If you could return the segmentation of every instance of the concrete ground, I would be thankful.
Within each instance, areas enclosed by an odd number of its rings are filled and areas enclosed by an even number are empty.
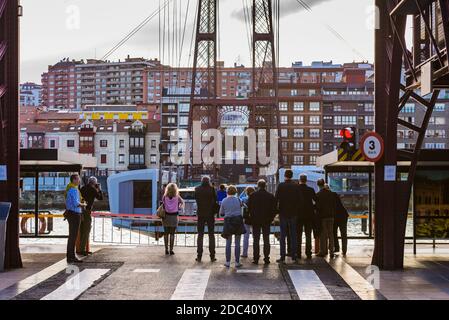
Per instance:
[[[40,299],[83,300],[181,300],[185,299],[194,300],[339,300],[412,299],[449,300],[449,246],[442,246],[434,250],[428,246],[421,246],[417,256],[412,255],[407,245],[404,271],[380,271],[370,266],[372,250],[372,241],[350,241],[348,256],[344,258],[339,256],[335,259],[314,258],[310,260],[303,259],[297,264],[278,265],[274,262],[278,256],[278,248],[274,246],[270,265],[253,265],[250,258],[242,259],[243,268],[224,268],[224,248],[219,248],[217,252],[218,261],[212,264],[205,255],[201,264],[195,261],[196,249],[188,247],[175,247],[175,256],[165,256],[163,248],[155,246],[118,247],[114,246],[95,246],[95,253],[76,266],[68,266],[64,261],[64,245],[22,245],[24,268],[0,273],[0,299],[36,300]]]

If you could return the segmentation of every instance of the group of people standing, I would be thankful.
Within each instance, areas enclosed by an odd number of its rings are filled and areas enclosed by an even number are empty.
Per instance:
[[[64,218],[68,221],[69,229],[69,235],[67,245],[67,263],[78,263],[83,262],[75,255],[87,256],[93,253],[89,251],[89,243],[92,221],[92,211],[95,200],[103,200],[103,194],[100,185],[95,177],[90,177],[85,185],[80,188],[81,180],[79,174],[74,174],[70,176],[70,183],[67,185],[65,193],[65,203],[66,209],[64,213]],[[78,246],[76,245],[78,241]]]
[[[241,267],[240,257],[248,257],[249,237],[251,232],[253,236],[253,263],[258,264],[261,257],[260,248],[260,238],[263,237],[263,260],[265,264],[270,264],[270,240],[271,228],[275,217],[279,214],[280,232],[280,256],[277,263],[285,263],[287,255],[294,261],[302,258],[302,246],[303,232],[305,236],[305,255],[309,260],[312,256],[312,232],[315,239],[315,252],[317,256],[322,257],[329,255],[333,258],[335,253],[340,251],[337,233],[339,229],[342,239],[342,253],[346,256],[347,248],[347,228],[348,212],[344,207],[338,194],[332,191],[322,178],[317,183],[319,190],[317,194],[313,188],[307,186],[307,175],[300,175],[299,183],[293,180],[293,173],[290,169],[285,171],[285,182],[280,183],[274,195],[267,191],[267,185],[265,180],[259,180],[256,188],[248,187],[243,194],[239,196],[236,186],[220,186],[218,191],[213,187],[209,177],[203,177],[200,186],[195,188],[195,198],[197,205],[197,262],[202,262],[204,236],[207,231],[209,242],[209,255],[212,262],[216,262],[215,227],[215,220],[217,216],[224,217],[224,221],[222,237],[226,238],[226,259],[225,266],[230,268],[232,243],[234,242],[235,267]],[[165,248],[167,254],[174,254],[173,249],[174,237],[178,221],[177,214],[184,205],[184,200],[180,197],[176,184],[170,184],[166,187],[162,202],[168,215],[163,219]],[[241,256],[241,239],[243,235],[243,251]]]

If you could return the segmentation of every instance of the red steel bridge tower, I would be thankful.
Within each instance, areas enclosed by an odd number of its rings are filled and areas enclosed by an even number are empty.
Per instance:
[[[378,20],[375,35],[375,117],[376,131],[385,139],[385,151],[383,159],[375,165],[375,210],[376,214],[375,235],[375,245],[373,264],[383,269],[398,269],[403,268],[405,231],[412,187],[425,134],[440,90],[449,88],[449,0],[375,0]],[[399,117],[399,113],[408,101],[414,101],[426,112],[421,123],[411,123]],[[406,157],[411,163],[407,177],[397,177],[391,181],[385,177],[385,166],[397,166],[398,156]],[[397,128],[406,129],[415,132],[416,142],[413,150],[397,151]],[[412,45],[407,47],[406,30],[408,17],[412,19],[413,28]]]
[[[202,135],[209,129],[218,129],[222,132],[225,132],[221,125],[224,114],[232,112],[241,112],[247,120],[246,127],[257,130],[262,129],[280,129],[278,103],[278,79],[276,59],[275,40],[273,24],[273,5],[272,0],[253,0],[251,12],[252,19],[251,23],[252,29],[252,94],[246,99],[219,99],[217,89],[217,42],[218,0],[199,0],[197,17],[192,86],[189,122],[189,132],[192,133],[193,123],[200,122]],[[219,171],[219,164],[206,165],[192,162],[185,170],[185,178],[197,178],[203,174],[217,176]],[[204,144],[199,148],[192,148],[190,159],[198,158],[203,150]],[[282,161],[281,149],[278,147],[278,160],[281,165]],[[253,176],[258,177],[257,165],[253,165]],[[269,143],[267,143],[267,152],[269,152]],[[260,90],[263,85],[265,90]]]

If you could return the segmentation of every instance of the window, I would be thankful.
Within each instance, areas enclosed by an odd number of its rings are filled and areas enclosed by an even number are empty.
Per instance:
[[[445,110],[445,104],[443,103],[437,103],[434,108],[434,111],[439,112],[444,112]]]
[[[119,164],[124,164],[125,162],[125,155],[123,154],[119,154],[119,161],[118,159]]]
[[[293,119],[293,124],[298,125],[304,124],[304,116],[294,116]]]
[[[319,125],[320,123],[320,116],[310,116],[310,124],[313,125]]]
[[[282,142],[281,146],[282,148],[282,150],[288,150],[288,142],[284,142],[286,141]]]
[[[310,133],[310,138],[320,138],[320,136],[321,130],[319,129],[310,129],[309,135]]]
[[[280,134],[282,138],[287,138],[288,136],[288,129],[281,129],[281,134]]]
[[[100,164],[106,164],[107,162],[107,155],[105,154],[101,154],[100,158],[101,158],[100,162],[102,163]]]
[[[152,165],[157,164],[157,156],[154,154],[153,153],[150,157],[150,161]]]
[[[311,111],[320,111],[320,103],[318,102],[310,102],[309,109]]]
[[[295,139],[296,138],[304,138],[304,129],[294,129],[293,134]]]
[[[374,125],[374,116],[365,116],[365,125]]]
[[[300,142],[295,142],[293,145],[294,152],[295,151],[303,151],[304,149],[304,143]]]
[[[286,102],[280,102],[279,105],[279,110],[282,111],[288,111],[288,103]]]
[[[133,207],[142,209],[143,208],[150,208],[152,205],[152,182],[154,181],[148,180],[146,181],[133,181]]]
[[[309,151],[320,151],[320,143],[315,142],[311,142],[310,144],[309,142]]]
[[[302,102],[294,102],[293,110],[296,111],[304,111],[304,103]]]
[[[304,163],[304,156],[294,156],[294,160],[293,161],[295,165],[303,165]]]
[[[315,165],[317,161],[317,156],[310,156],[310,163],[311,165]]]
[[[119,140],[119,148],[124,148],[125,146],[125,140]]]
[[[333,106],[333,111],[336,112],[341,112],[342,111],[342,107],[340,105],[337,105]]]
[[[67,147],[70,148],[74,148],[75,146],[75,141],[73,140],[67,140]]]
[[[374,112],[374,104],[372,103],[365,103],[364,108],[365,112]]]
[[[356,116],[334,116],[334,124],[337,125],[356,125],[357,121],[357,120]]]
[[[50,139],[50,144],[49,142],[50,148],[52,148],[52,149],[56,147],[56,141],[52,139],[51,141]]]
[[[144,148],[144,138],[142,137],[130,137],[130,148]]]
[[[402,110],[401,109],[401,113],[414,113],[415,111],[415,104],[411,103],[406,103]]]
[[[288,117],[286,116],[281,116],[280,119],[280,123],[286,125],[288,124]]]
[[[151,140],[151,148],[156,148],[157,146],[157,141],[155,140]]]
[[[108,145],[108,141],[106,140],[100,140],[100,147],[103,148],[107,148]]]

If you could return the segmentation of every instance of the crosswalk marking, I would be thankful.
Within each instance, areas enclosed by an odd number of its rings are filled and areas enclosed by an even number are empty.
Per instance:
[[[211,270],[201,269],[187,269],[183,274],[170,300],[203,300],[211,272]]]
[[[160,269],[136,269],[132,272],[137,273],[159,273],[160,271]]]
[[[236,271],[236,273],[249,274],[260,274],[264,272],[262,270],[250,269],[240,269]]]
[[[108,272],[111,270],[109,269],[86,269],[68,279],[65,284],[62,285],[48,295],[44,296],[41,300],[74,300],[90,287],[99,279]]]
[[[300,300],[333,300],[333,298],[325,286],[313,270],[289,270],[288,272]]]
[[[35,286],[67,268],[67,264],[66,259],[63,259],[58,262],[44,269],[39,272],[32,275],[5,289],[0,292],[0,300],[7,300],[11,299]]]
[[[327,261],[332,268],[336,271],[351,288],[362,300],[376,300],[378,297],[377,290],[364,278],[362,276],[340,257],[334,259],[327,259]]]

